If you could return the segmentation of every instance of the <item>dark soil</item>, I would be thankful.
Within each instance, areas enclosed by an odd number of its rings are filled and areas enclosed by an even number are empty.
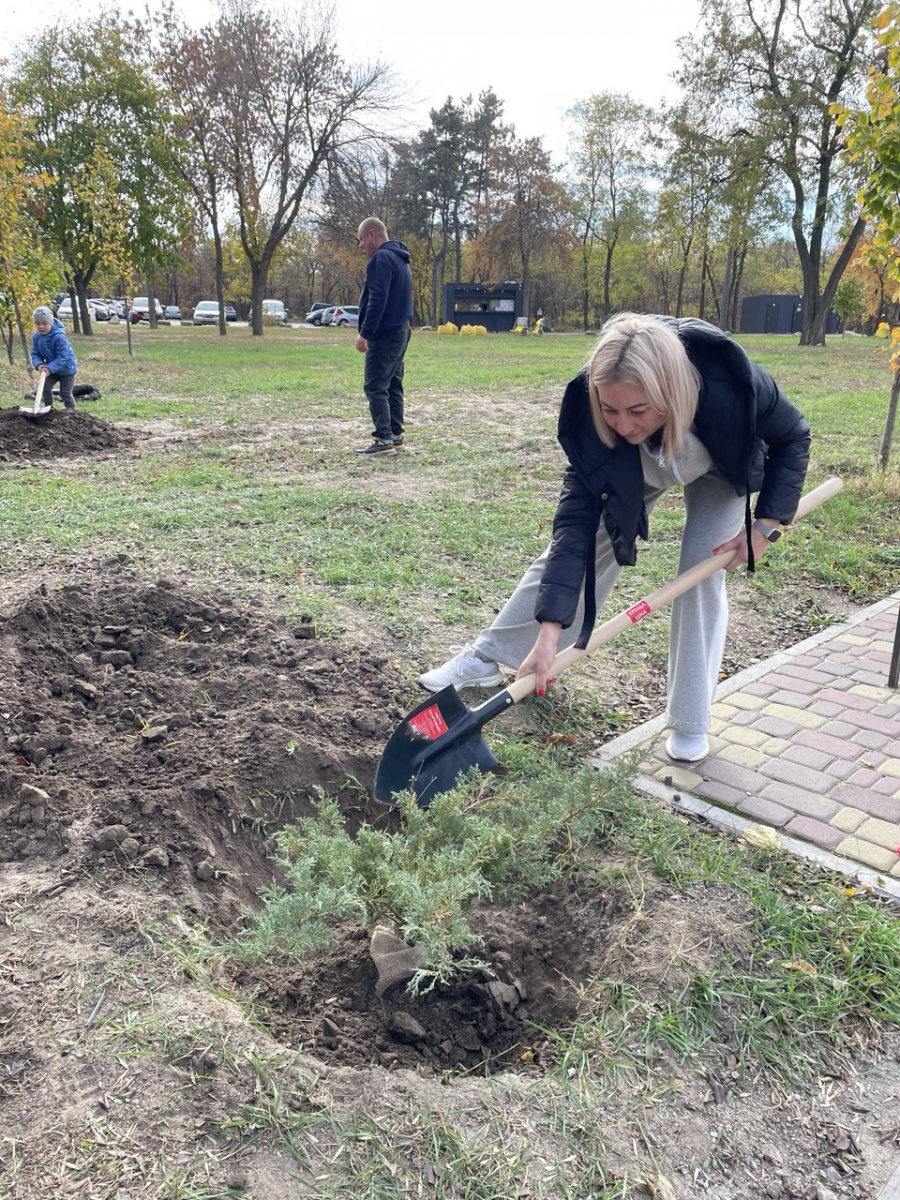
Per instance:
[[[370,782],[384,743],[400,714],[391,689],[400,682],[382,660],[337,649],[319,642],[309,620],[289,627],[214,594],[188,590],[174,580],[140,581],[112,560],[107,578],[42,589],[0,620],[0,675],[5,681],[1,720],[6,750],[0,770],[0,860],[51,859],[65,875],[104,866],[159,872],[161,888],[225,922],[271,877],[264,849],[265,828],[276,818],[310,812],[309,797],[317,786],[336,794],[353,821],[370,815],[361,789],[347,781]],[[46,791],[48,800],[24,792],[23,784]]]
[[[116,426],[79,409],[67,412],[57,403],[48,414],[31,416],[20,412],[19,407],[0,409],[0,461],[12,462],[25,460],[90,455],[98,451],[107,451],[130,445],[136,440],[134,434],[121,426]]]

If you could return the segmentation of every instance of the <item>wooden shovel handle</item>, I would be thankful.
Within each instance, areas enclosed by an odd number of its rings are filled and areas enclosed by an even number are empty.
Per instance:
[[[737,552],[726,555],[712,555],[658,588],[645,598],[594,630],[584,650],[569,647],[557,654],[549,670],[550,676],[555,678],[563,671],[601,647],[642,618],[662,608],[704,579],[725,568]],[[800,518],[842,490],[843,484],[839,477],[831,477],[801,498],[795,518]],[[535,678],[533,673],[512,682],[506,689],[515,703],[534,692]]]
[[[39,377],[35,395],[34,406],[36,409],[40,404],[43,391],[47,377],[47,373],[39,370],[38,375]]]

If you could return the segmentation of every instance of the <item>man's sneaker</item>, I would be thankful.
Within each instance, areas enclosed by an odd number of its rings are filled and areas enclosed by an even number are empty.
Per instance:
[[[692,762],[697,762],[709,756],[709,743],[706,734],[691,735],[673,731],[668,738],[665,744],[666,752],[670,758],[677,761]]]
[[[482,659],[469,644],[465,646],[450,646],[451,650],[457,651],[455,656],[439,667],[425,673],[419,677],[420,682],[427,690],[435,692],[452,685],[456,690],[472,686],[492,687],[502,683],[503,676],[496,663]]]
[[[384,441],[376,438],[365,448],[355,451],[359,454],[372,455],[392,452],[396,449],[393,440]]]
[[[404,438],[402,434],[398,435],[392,435],[392,444],[396,447],[400,447],[404,446]]]

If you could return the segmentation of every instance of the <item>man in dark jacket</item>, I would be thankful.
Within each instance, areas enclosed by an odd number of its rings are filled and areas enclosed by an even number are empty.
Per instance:
[[[359,246],[369,259],[359,302],[357,350],[365,354],[364,387],[373,423],[373,441],[357,453],[378,454],[394,451],[403,444],[404,392],[403,388],[404,358],[410,337],[410,320],[413,310],[409,250],[403,242],[389,239],[384,223],[376,217],[368,217],[360,225],[358,231]]]

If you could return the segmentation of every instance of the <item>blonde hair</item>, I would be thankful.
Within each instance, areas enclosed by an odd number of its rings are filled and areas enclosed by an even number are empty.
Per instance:
[[[373,232],[377,233],[379,237],[387,239],[387,229],[385,224],[377,217],[367,217],[361,222],[358,232],[359,236],[362,237],[369,233]]]
[[[662,448],[666,463],[671,463],[695,417],[701,384],[701,380],[674,328],[659,317],[625,312],[611,317],[603,327],[600,338],[586,366],[592,415],[595,427],[602,442],[611,449],[616,443],[616,434],[606,423],[601,410],[601,392],[605,385],[618,382],[640,386],[651,408],[665,419],[662,429]]]

